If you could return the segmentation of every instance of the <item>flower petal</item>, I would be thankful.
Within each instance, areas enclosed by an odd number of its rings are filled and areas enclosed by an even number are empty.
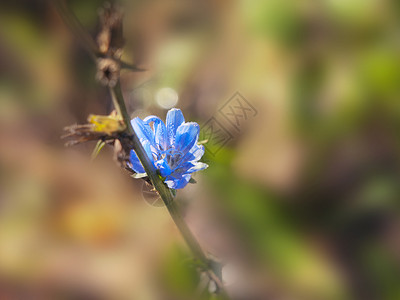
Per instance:
[[[201,159],[201,158],[204,154],[205,150],[203,145],[199,145],[195,144],[182,159],[181,162],[192,161],[190,162],[195,162]]]
[[[145,171],[137,155],[134,150],[131,150],[130,153],[130,161],[132,165],[132,169],[137,173],[145,173]]]
[[[195,162],[193,166],[187,170],[187,173],[191,173],[195,172],[208,168],[208,165],[204,163],[200,162]]]
[[[194,166],[194,164],[190,162],[186,162],[182,164],[181,164],[172,171],[174,175],[175,176],[177,177],[187,173],[188,170]]]
[[[162,159],[155,162],[156,169],[157,168],[159,170],[162,177],[166,177],[170,175],[172,172],[171,168],[170,167],[166,161],[165,159]]]
[[[139,139],[142,143],[143,145],[143,140],[147,140],[152,144],[156,143],[155,142],[154,134],[149,125],[143,122],[140,118],[137,117],[130,121],[135,132]]]
[[[163,121],[159,118],[155,116],[149,116],[144,119],[144,123],[149,124],[149,123],[154,122],[153,128],[154,126],[155,141],[157,145],[158,145],[160,150],[165,151],[169,146],[169,141],[166,127]]]
[[[208,165],[204,163],[200,162],[185,162],[173,170],[173,174],[175,174],[175,176],[183,175],[184,174],[189,174],[198,171],[202,170],[208,167]]]
[[[147,155],[150,159],[154,166],[154,164],[155,158],[156,160],[159,155],[159,152],[157,148],[152,144],[146,140],[145,139],[142,143],[144,149]]]
[[[190,123],[185,123],[179,126],[176,133],[175,148],[181,152],[184,157],[188,151],[197,143],[198,138],[200,129],[198,124],[194,122],[188,122]]]
[[[180,125],[185,122],[185,121],[184,117],[180,109],[172,108],[174,109],[169,110],[166,117],[166,123],[167,133],[169,140],[171,146],[174,145],[177,130]]]
[[[166,179],[165,182],[169,188],[178,189],[184,188],[188,183],[190,180],[191,176],[190,174],[186,174],[179,178],[176,178],[172,176],[167,177],[167,181]]]
[[[137,173],[145,173],[145,171],[135,151],[131,149],[130,154],[130,161],[132,165],[132,169]],[[142,145],[151,163],[154,165],[154,157],[157,157],[157,153],[156,155],[154,148],[149,144],[151,143],[147,140],[142,141]]]

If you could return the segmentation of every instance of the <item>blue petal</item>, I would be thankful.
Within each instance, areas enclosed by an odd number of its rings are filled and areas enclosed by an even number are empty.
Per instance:
[[[173,170],[173,175],[177,177],[187,173],[188,170],[194,166],[194,164],[190,162],[186,162],[179,165],[179,166],[174,169]]]
[[[177,178],[170,176],[165,180],[165,182],[169,188],[178,189],[184,188],[188,183],[191,177],[191,175],[190,174],[186,174],[179,178]]]
[[[144,149],[151,162],[152,162],[154,166],[154,164],[155,158],[156,160],[159,155],[159,152],[157,148],[153,146],[155,145],[153,144],[152,144],[146,140],[145,139],[142,143]]]
[[[197,123],[193,122],[188,122],[190,123],[185,123],[179,126],[176,133],[175,148],[179,150],[184,155],[192,149],[192,148],[197,142],[199,134],[199,126]]]
[[[134,150],[131,150],[130,153],[130,161],[132,165],[132,169],[137,173],[145,173],[145,171],[137,155]]]
[[[196,163],[192,163],[194,164],[191,168],[187,170],[187,173],[191,173],[199,171],[207,168],[208,166],[207,164],[200,162],[194,162]]]
[[[168,137],[169,139],[170,145],[174,145],[177,130],[180,125],[185,122],[184,117],[180,109],[172,108],[174,109],[169,110],[166,117],[166,125]]]
[[[201,158],[204,154],[204,146],[195,144],[183,158],[182,158],[181,162],[183,163],[187,161],[190,161],[195,162],[201,159]]]
[[[130,121],[135,132],[139,139],[142,143],[143,145],[143,141],[146,140],[150,142],[152,144],[156,143],[155,142],[154,134],[149,125],[143,122],[140,118],[137,117]]]
[[[145,173],[145,171],[137,155],[134,150],[130,150],[130,161],[132,165],[132,169],[137,173]],[[154,165],[154,157],[156,157],[156,154],[154,150],[150,144],[147,140],[142,141],[142,145],[151,163]]]
[[[185,174],[189,174],[198,171],[202,170],[208,167],[208,165],[204,163],[200,162],[185,162],[172,171],[175,176],[179,176]]]
[[[169,176],[172,172],[171,168],[170,167],[167,163],[165,159],[162,159],[155,162],[156,169],[157,168],[159,170],[162,177],[165,177]]]
[[[155,116],[149,116],[144,119],[144,123],[148,124],[152,122],[154,122],[153,128],[154,126],[155,140],[156,144],[159,146],[160,150],[164,151],[169,147],[169,143],[166,126],[165,125],[163,121],[159,118]]]

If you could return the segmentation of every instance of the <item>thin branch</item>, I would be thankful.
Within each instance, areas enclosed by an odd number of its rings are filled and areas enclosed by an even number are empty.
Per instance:
[[[133,135],[134,131],[130,122],[130,118],[125,105],[124,101],[121,101],[122,97],[123,98],[121,90],[119,80],[116,85],[116,87],[109,87],[109,90],[114,107],[116,110],[119,116],[121,116],[130,134]],[[117,92],[119,93],[117,96]]]
[[[203,267],[211,280],[217,284],[220,293],[224,298],[228,299],[220,279],[212,269],[210,261],[204,253],[196,239],[191,232],[183,218],[182,213],[178,204],[174,199],[170,189],[164,183],[158,174],[156,169],[147,155],[139,139],[135,133],[130,121],[130,117],[127,111],[120,86],[119,77],[116,84],[114,87],[109,85],[109,89],[114,106],[118,113],[122,118],[126,126],[126,131],[127,137],[130,141],[151,182],[161,197],[167,208],[172,218],[193,254],[196,259],[200,261]],[[71,31],[75,34],[86,49],[95,60],[102,57],[95,42],[85,30],[77,19],[68,9],[63,0],[55,0],[56,7],[64,21],[69,27]],[[137,67],[121,62],[122,66],[135,68]]]
[[[162,199],[175,223],[193,254],[196,259],[198,259],[205,268],[208,275],[217,285],[221,294],[227,297],[226,295],[221,281],[211,268],[209,258],[208,260],[196,239],[191,232],[183,218],[182,213],[178,204],[173,198],[171,191],[164,183],[161,179],[146,153],[139,139],[135,133],[132,127],[129,116],[127,112],[119,83],[115,87],[110,89],[111,96],[116,109],[122,117],[132,138],[133,147],[150,180]]]
[[[88,52],[92,58],[96,61],[97,59],[98,48],[93,38],[89,35],[75,15],[70,11],[65,2],[65,0],[54,0],[53,2],[59,14],[72,33],[77,37],[82,45]]]
[[[93,38],[86,31],[81,23],[71,11],[66,4],[65,0],[48,0],[54,4],[60,16],[64,22],[69,28],[72,33],[74,33],[79,40],[80,44],[85,48],[93,60],[96,62],[98,58],[103,58],[108,57],[99,51],[98,46]],[[136,72],[143,72],[147,70],[132,64],[119,59],[114,58],[114,60],[120,64],[121,68]]]
[[[140,68],[133,64],[128,63],[120,60],[119,62],[121,66],[121,68],[127,69],[132,71],[139,72],[143,72],[148,70],[141,68]]]

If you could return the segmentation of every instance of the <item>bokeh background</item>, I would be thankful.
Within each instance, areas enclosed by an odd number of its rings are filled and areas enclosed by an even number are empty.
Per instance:
[[[211,1],[155,0],[147,1],[123,1],[125,45],[123,59],[144,68],[143,72],[121,71],[121,84],[131,117],[155,114],[164,118],[168,107],[181,107],[187,120],[204,124],[213,117],[229,132],[230,140],[222,146],[220,137],[204,158],[211,167],[194,176],[198,183],[179,191],[178,199],[185,209],[186,220],[204,248],[222,263],[223,278],[233,299],[261,299],[331,300],[337,299],[400,300],[400,224],[399,213],[400,145],[400,2],[387,0],[265,0]],[[66,125],[85,122],[89,113],[108,114],[113,109],[108,90],[95,81],[96,65],[63,23],[50,1],[2,0],[0,6],[0,299],[184,299],[217,299],[208,290],[194,266],[189,252],[166,210],[143,199],[142,181],[133,179],[112,160],[112,149],[106,147],[95,160],[89,159],[95,142],[66,148],[60,138]],[[99,0],[70,0],[67,4],[94,38],[99,31],[98,10],[104,3]],[[241,119],[239,129],[228,123],[219,110],[238,91],[258,112]]]

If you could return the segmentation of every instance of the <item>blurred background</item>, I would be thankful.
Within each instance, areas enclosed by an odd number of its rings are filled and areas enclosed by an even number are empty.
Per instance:
[[[314,300],[349,299],[400,300],[400,212],[399,203],[400,151],[400,2],[387,0],[300,0],[239,0],[235,1],[133,0],[123,1],[125,46],[122,58],[142,68],[143,72],[121,71],[121,85],[131,117],[154,114],[164,118],[169,107],[180,107],[186,119],[203,125],[203,136],[209,139],[204,159],[210,168],[195,175],[196,183],[178,192],[178,199],[185,208],[185,218],[204,249],[223,264],[222,275],[232,299]],[[94,161],[89,159],[96,142],[66,148],[60,138],[66,125],[86,123],[88,114],[109,114],[113,108],[108,91],[95,80],[96,65],[64,24],[50,1],[14,0],[0,3],[0,299],[118,299],[161,300],[217,299],[204,284],[191,259],[191,255],[165,208],[143,199],[142,181],[133,179],[112,161],[113,149],[106,147]],[[70,0],[68,6],[94,38],[99,30],[98,10],[105,4],[100,0]]]

